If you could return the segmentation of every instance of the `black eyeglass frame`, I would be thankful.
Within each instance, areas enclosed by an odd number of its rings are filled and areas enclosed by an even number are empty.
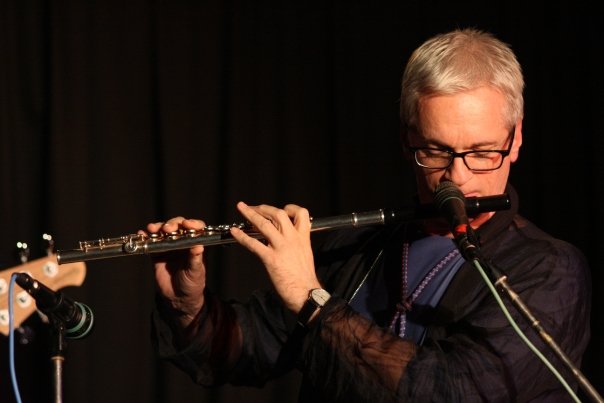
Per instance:
[[[458,153],[454,151],[441,148],[431,147],[409,147],[410,151],[412,151],[414,155],[414,159],[417,165],[423,168],[437,170],[448,169],[452,164],[455,158],[461,158],[465,166],[472,171],[479,172],[485,172],[494,171],[500,168],[503,164],[504,159],[510,154],[513,145],[515,134],[515,130],[516,126],[514,125],[506,138],[511,139],[507,150],[470,150]],[[502,157],[498,166],[493,168],[485,169],[471,169],[465,159],[465,156],[474,153],[499,153]],[[443,152],[449,154],[449,164],[443,167],[429,167],[419,162],[417,152],[423,150],[429,150]]]

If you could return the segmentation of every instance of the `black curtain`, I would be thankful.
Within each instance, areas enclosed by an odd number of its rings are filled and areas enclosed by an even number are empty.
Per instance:
[[[510,178],[521,195],[520,212],[549,232],[575,244],[589,257],[594,281],[592,340],[582,368],[593,384],[602,392],[602,278],[599,248],[604,241],[601,176],[604,132],[601,123],[604,87],[600,61],[604,59],[603,14],[576,1],[554,2],[496,1],[492,2],[404,1],[386,3],[363,1],[277,2],[154,0],[98,1],[0,0],[0,122],[1,194],[0,269],[16,268],[15,245],[20,241],[29,243],[31,260],[44,255],[42,233],[52,234],[57,249],[76,248],[78,241],[129,234],[152,222],[179,215],[203,218],[212,225],[239,221],[234,206],[238,200],[279,205],[291,202],[304,205],[317,217],[403,205],[411,200],[414,182],[401,155],[398,134],[398,103],[401,72],[411,51],[428,36],[458,27],[472,26],[493,32],[513,47],[523,65],[527,83],[523,148]],[[259,389],[227,386],[206,390],[155,356],[149,337],[149,317],[154,297],[153,273],[147,257],[138,256],[88,262],[84,284],[62,289],[69,296],[90,306],[95,313],[96,329],[87,339],[69,341],[64,364],[64,397],[66,402],[295,402],[299,374],[290,374]],[[50,330],[38,314],[32,314],[23,325],[30,333],[29,343],[16,345],[17,374],[24,402],[51,402]],[[225,298],[245,299],[252,289],[269,285],[262,267],[237,245],[209,248],[209,285]],[[9,379],[7,337],[1,336],[0,401],[14,402]]]

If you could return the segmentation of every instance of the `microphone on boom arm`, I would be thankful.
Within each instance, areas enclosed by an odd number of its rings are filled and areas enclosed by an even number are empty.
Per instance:
[[[92,329],[94,324],[94,319],[92,311],[87,305],[74,301],[61,292],[52,290],[37,280],[25,273],[16,273],[16,283],[33,297],[36,301],[37,308],[52,319],[61,322],[64,326],[66,338],[75,339],[81,339],[88,335]]]
[[[434,191],[434,204],[443,217],[447,220],[455,241],[462,254],[466,260],[471,260],[475,258],[478,251],[478,241],[474,232],[470,225],[465,205],[466,199],[460,189],[454,183],[446,181],[439,184]]]

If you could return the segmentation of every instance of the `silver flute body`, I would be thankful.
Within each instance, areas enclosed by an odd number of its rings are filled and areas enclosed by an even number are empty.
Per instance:
[[[139,234],[130,234],[117,237],[99,239],[79,242],[79,248],[68,250],[57,250],[57,264],[64,264],[82,261],[87,261],[124,256],[159,253],[190,248],[194,246],[202,245],[206,246],[226,244],[237,242],[230,234],[230,228],[235,227],[242,229],[247,235],[257,239],[263,239],[263,235],[248,223],[238,223],[213,226],[207,226],[200,230],[187,231],[183,230],[172,233],[159,233],[147,235]],[[421,204],[405,209],[380,209],[371,211],[320,218],[312,218],[311,225],[311,232],[331,230],[346,228],[355,228],[373,225],[387,225],[433,218],[440,215],[433,205]],[[493,196],[468,198],[465,200],[466,212],[470,216],[485,212],[489,212],[509,209],[511,205],[510,200],[507,194]]]

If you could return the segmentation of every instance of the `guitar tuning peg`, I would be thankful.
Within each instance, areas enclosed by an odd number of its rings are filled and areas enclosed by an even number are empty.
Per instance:
[[[29,259],[30,254],[30,250],[28,244],[24,242],[17,242],[17,245],[16,243],[18,257],[21,263],[26,263]]]
[[[42,234],[42,239],[45,241],[46,245],[46,252],[48,256],[52,255],[54,252],[54,241],[51,235],[46,233]]]
[[[15,329],[15,332],[18,337],[18,343],[22,345],[27,345],[34,341],[35,337],[35,332],[30,326],[24,325],[26,326],[21,326]]]

